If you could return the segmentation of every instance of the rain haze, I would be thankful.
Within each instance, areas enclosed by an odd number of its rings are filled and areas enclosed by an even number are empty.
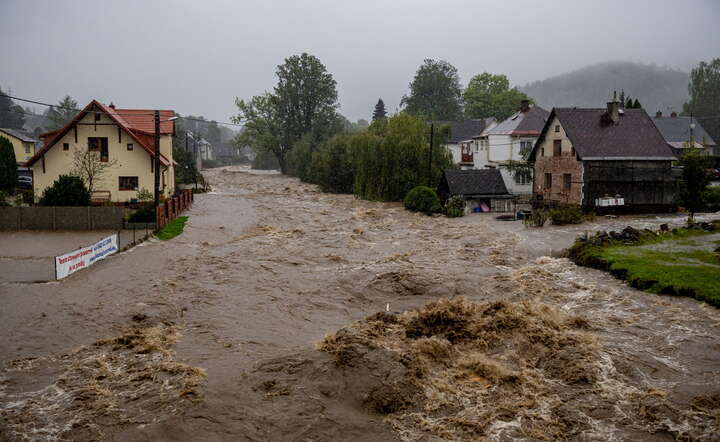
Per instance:
[[[720,37],[720,0],[469,1],[453,0],[0,0],[0,357],[0,441],[313,441],[317,442],[512,441],[720,441]]]
[[[93,98],[123,106],[147,108],[161,107],[226,122],[235,113],[234,97],[248,98],[274,88],[276,67],[288,56],[305,52],[318,56],[337,81],[342,114],[352,120],[370,117],[375,102],[382,96],[390,112],[396,111],[418,66],[426,58],[444,59],[457,67],[463,84],[476,74],[486,71],[508,75],[512,85],[519,86],[598,62],[616,60],[650,63],[688,71],[698,62],[720,54],[720,39],[712,37],[720,17],[720,3],[713,0],[686,2],[668,1],[538,2],[374,0],[360,2],[316,1],[97,1],[0,1],[0,47],[5,59],[0,70],[0,86],[17,96],[55,103],[68,93],[82,105]]]

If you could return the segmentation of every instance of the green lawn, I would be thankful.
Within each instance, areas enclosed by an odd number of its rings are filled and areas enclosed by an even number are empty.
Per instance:
[[[607,247],[593,247],[590,252],[594,257],[606,264],[614,275],[626,280],[634,287],[654,293],[671,294],[694,297],[720,307],[720,257],[714,251],[719,233],[688,236],[680,232],[678,236],[671,236],[664,240],[637,245],[611,245]]]
[[[183,232],[186,223],[189,217],[186,216],[180,216],[166,225],[165,227],[158,232],[156,236],[161,240],[168,240],[173,238],[177,236]]]

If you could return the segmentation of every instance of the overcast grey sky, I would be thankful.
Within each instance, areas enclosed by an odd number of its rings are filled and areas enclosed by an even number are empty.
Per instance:
[[[342,113],[351,119],[369,118],[376,100],[382,96],[389,110],[394,111],[423,58],[445,59],[458,68],[463,85],[475,74],[485,71],[506,74],[515,86],[602,61],[622,60],[652,63],[688,70],[699,61],[720,56],[720,1],[622,0],[485,1],[457,0],[372,0],[358,1],[324,0],[149,1],[133,0],[114,1],[0,0],[0,86],[20,96],[54,103],[68,93],[83,105],[93,98],[108,103],[113,100],[119,107],[164,108],[224,121],[235,114],[234,97],[247,98],[271,89],[275,83],[275,68],[289,55],[305,52],[318,56],[337,80]]]

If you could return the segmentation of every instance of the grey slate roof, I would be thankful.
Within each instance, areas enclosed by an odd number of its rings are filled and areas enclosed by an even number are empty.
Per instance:
[[[539,146],[549,131],[550,123],[556,115],[581,160],[593,159],[616,160],[628,159],[649,160],[671,160],[675,158],[671,150],[651,119],[643,109],[625,109],[617,124],[607,123],[606,108],[554,108],[547,121],[531,155],[533,160]]]
[[[447,169],[444,176],[451,195],[475,196],[509,196],[509,195],[501,174],[499,170],[495,169],[465,170]]]
[[[691,121],[690,117],[680,116],[675,117],[654,117],[653,122],[668,143],[682,143],[689,140],[690,134],[690,125]],[[711,146],[717,145],[696,119],[693,119],[695,126],[693,132],[693,136],[696,142],[702,143],[704,139],[706,145]]]
[[[0,128],[0,132],[6,133],[19,139],[24,142],[28,142],[35,143],[39,142],[39,139],[32,134],[28,132],[22,130],[5,128]]]
[[[450,136],[448,143],[452,144],[456,144],[464,141],[471,140],[474,136],[478,136],[482,133],[486,126],[493,119],[473,119],[471,120],[457,121],[449,123],[451,127]]]
[[[543,128],[550,113],[542,107],[533,104],[528,111],[523,113],[519,111],[500,123],[491,130],[487,131],[486,134],[491,135],[516,135],[520,136],[524,135],[535,136],[539,135]]]

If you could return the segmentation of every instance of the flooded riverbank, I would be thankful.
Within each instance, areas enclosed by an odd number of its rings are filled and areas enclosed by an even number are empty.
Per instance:
[[[585,406],[573,411],[572,438],[591,440],[663,440],[669,436],[707,438],[716,433],[720,390],[720,312],[692,299],[661,296],[637,291],[599,271],[578,267],[567,260],[552,257],[586,230],[655,227],[662,223],[683,224],[682,217],[602,218],[580,226],[527,229],[519,222],[504,222],[482,214],[453,219],[409,213],[398,204],[365,202],[348,195],[323,194],[313,186],[272,173],[256,174],[235,167],[208,171],[214,191],[197,197],[184,233],[169,242],[154,243],[117,255],[61,283],[0,286],[3,309],[0,318],[0,353],[5,364],[0,381],[1,431],[9,440],[23,440],[22,434],[49,435],[66,439],[165,440],[414,440],[432,435],[417,422],[406,421],[400,426],[346,394],[373,373],[372,366],[336,367],[333,356],[314,349],[326,336],[378,312],[400,313],[418,309],[437,298],[461,295],[471,302],[532,302],[587,321],[586,333],[595,344],[589,362],[596,374]],[[120,336],[140,318],[152,326],[160,324],[177,337],[158,354],[203,373],[189,401],[171,381],[169,391],[177,391],[172,407],[150,400],[117,402],[117,412],[94,417],[81,432],[70,424],[67,409],[43,408],[43,417],[16,423],[17,408],[63,386],[67,356],[97,349],[94,343]],[[529,399],[517,414],[493,416],[482,437],[504,440],[557,435],[557,426],[531,435],[519,432],[524,419],[540,424],[567,400],[550,392],[571,384],[566,379],[538,376],[539,385],[526,391]],[[101,347],[103,353],[122,362],[133,355],[127,348]],[[95,379],[115,396],[124,397],[122,387]],[[150,365],[158,379],[163,379],[161,367]],[[568,363],[583,355],[566,354]]]

